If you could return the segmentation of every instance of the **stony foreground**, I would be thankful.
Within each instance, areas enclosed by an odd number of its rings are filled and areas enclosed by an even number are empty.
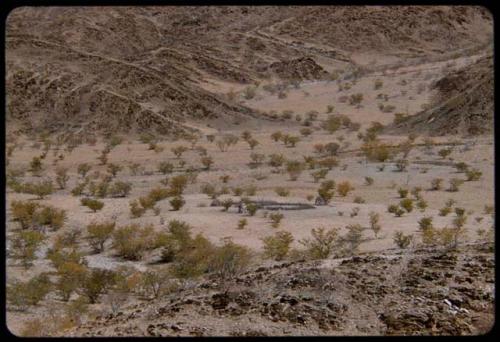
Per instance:
[[[456,251],[443,252],[429,249],[357,256],[351,258],[313,262],[298,261],[257,268],[240,276],[229,284],[219,284],[216,279],[208,279],[189,285],[166,297],[150,302],[142,302],[123,309],[116,313],[89,322],[63,335],[78,336],[252,336],[275,335],[454,335],[483,334],[492,327],[494,318],[494,253],[492,244],[480,243],[465,246]]]

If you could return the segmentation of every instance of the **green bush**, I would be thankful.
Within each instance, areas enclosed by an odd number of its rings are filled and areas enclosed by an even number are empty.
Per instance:
[[[249,266],[251,259],[251,251],[246,247],[236,244],[229,239],[224,239],[224,242],[222,246],[215,248],[214,252],[209,257],[209,261],[207,271],[216,275],[218,279],[225,280],[231,279],[242,273]]]
[[[13,256],[21,261],[22,267],[28,268],[36,258],[36,251],[44,240],[46,239],[45,235],[41,232],[29,230],[23,230],[15,233],[14,237],[12,238],[12,242]]]
[[[413,235],[406,235],[402,232],[401,231],[397,231],[394,235],[394,242],[398,247],[402,249],[406,249],[411,243],[411,242],[413,239]]]
[[[300,161],[296,161],[292,160],[293,161],[288,161],[286,165],[286,170],[289,175],[290,179],[290,180],[294,181],[297,180],[300,175],[303,171],[304,169],[304,165]]]
[[[100,296],[113,286],[115,282],[115,275],[113,271],[102,269],[92,269],[87,271],[85,275],[81,284],[80,289],[83,295],[88,299],[91,304],[94,304],[98,302]]]
[[[94,213],[100,210],[104,207],[104,203],[98,200],[93,199],[89,198],[83,198],[82,197],[81,202],[82,205],[87,207],[93,211]]]
[[[467,170],[466,173],[467,181],[477,181],[481,178],[482,174],[482,172],[477,169],[470,169],[472,170]]]
[[[177,197],[172,198],[169,202],[172,207],[172,210],[177,211],[181,209],[184,205],[185,204],[185,200],[180,196],[175,196]]]
[[[48,276],[45,272],[32,278],[26,282],[14,281],[7,286],[7,291],[6,298],[8,303],[22,311],[26,310],[28,306],[36,305],[45,298],[52,288],[52,285]]]
[[[327,181],[322,182],[320,187],[318,190],[318,194],[327,204],[330,202],[334,195],[335,191],[335,181],[331,180],[327,180]]]
[[[146,250],[152,249],[157,246],[157,242],[155,242],[157,235],[155,234],[152,226],[146,226],[143,228],[136,224],[131,224],[131,225],[120,227],[114,230],[112,236],[112,246],[116,251],[118,256],[128,260],[140,260]]]
[[[413,200],[409,198],[405,198],[400,201],[400,206],[404,209],[409,213],[413,210]]]
[[[348,181],[344,181],[338,184],[337,185],[337,192],[338,192],[340,196],[344,197],[348,195],[348,193],[355,189],[354,188]]]
[[[105,242],[110,239],[115,228],[115,222],[111,222],[95,223],[93,222],[87,226],[87,231],[89,244],[95,251],[99,253],[103,251]]]
[[[56,169],[56,182],[58,185],[60,189],[65,189],[67,184],[67,182],[69,179],[70,178],[67,173],[69,169],[60,167]]]
[[[290,245],[294,240],[292,235],[290,232],[282,231],[278,231],[273,236],[269,236],[262,239],[264,246],[264,256],[267,258],[273,259],[277,261],[283,260],[288,254],[290,250]]]
[[[172,172],[174,168],[174,166],[173,164],[169,162],[163,161],[164,162],[160,162],[158,166],[158,171],[163,174],[167,174]]]
[[[312,259],[326,259],[332,254],[335,247],[338,242],[338,228],[333,228],[329,230],[325,230],[325,228],[321,227],[320,228],[312,229],[311,232],[311,238],[307,238],[299,241],[306,249],[306,254]]]
[[[270,217],[272,223],[271,224],[273,228],[278,228],[282,219],[284,218],[284,216],[283,214],[278,212],[279,213],[272,213],[269,215],[269,219]]]
[[[35,214],[35,221],[40,225],[45,225],[50,227],[54,230],[58,230],[64,226],[64,223],[67,217],[66,211],[62,209],[58,209],[51,206],[43,206],[40,211]]]

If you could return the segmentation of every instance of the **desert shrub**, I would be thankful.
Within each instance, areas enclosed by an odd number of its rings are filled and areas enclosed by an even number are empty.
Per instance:
[[[38,231],[28,230],[23,230],[15,233],[15,234],[11,241],[12,241],[13,256],[18,259],[19,259],[23,267],[28,268],[36,258],[36,251],[42,243],[46,238],[44,234]]]
[[[349,104],[352,105],[358,105],[362,102],[363,98],[363,94],[359,93],[355,93],[357,94],[351,94],[349,98]]]
[[[38,157],[34,156],[30,163],[30,171],[35,175],[39,175],[43,168],[42,162],[40,157]]]
[[[383,81],[379,79],[376,79],[374,82],[374,89],[376,90],[381,89],[383,85]]]
[[[314,132],[311,129],[306,127],[307,128],[304,128],[300,129],[300,134],[305,137],[311,136],[310,135]]]
[[[399,205],[392,204],[388,206],[388,211],[389,213],[393,213],[396,217],[401,217],[404,213],[405,211],[398,206]]]
[[[337,130],[341,128],[342,124],[342,120],[340,116],[336,115],[329,115],[326,120],[322,123],[322,128],[331,134],[335,133]]]
[[[37,224],[51,227],[54,230],[58,230],[64,226],[64,223],[67,217],[65,210],[56,208],[51,206],[43,206],[40,211],[35,213],[35,220]]]
[[[212,157],[208,156],[202,156],[200,160],[205,169],[206,170],[210,170],[210,168],[213,164],[214,162]]]
[[[304,165],[300,161],[290,160],[292,161],[287,161],[286,166],[286,170],[289,175],[290,179],[290,180],[294,181],[297,180],[300,175],[303,171],[304,169]]]
[[[361,147],[361,151],[362,150],[367,160],[370,161],[384,162],[391,158],[392,156],[391,152],[389,148],[386,144],[381,143],[377,141],[372,141],[364,143]]]
[[[273,236],[269,236],[262,239],[264,246],[264,256],[267,258],[273,259],[277,261],[283,260],[288,254],[290,250],[290,245],[294,240],[292,235],[290,232],[282,231],[278,231]]]
[[[154,299],[158,298],[162,295],[172,290],[174,286],[170,279],[171,278],[170,273],[166,270],[160,270],[158,271],[148,271],[144,272],[141,276],[140,285],[144,291],[145,295],[150,298]]]
[[[107,166],[107,170],[113,177],[117,177],[116,176],[123,168],[122,166],[112,163],[108,163]]]
[[[188,179],[189,178],[185,175],[179,175],[175,176],[170,179],[170,183],[169,194],[172,196],[178,196],[182,195],[183,192],[187,185]]]
[[[357,216],[359,213],[360,209],[359,207],[356,207],[352,208],[350,215],[351,218]]]
[[[215,251],[215,248],[212,243],[200,234],[198,234],[195,238],[191,238],[186,242],[184,247],[179,250],[175,257],[175,260],[172,266],[172,272],[174,276],[181,278],[187,278],[199,276],[207,272],[211,260],[208,256],[213,255]]]
[[[444,159],[450,155],[452,151],[451,147],[446,149],[442,149],[438,151],[439,156],[443,159]]]
[[[38,209],[40,205],[38,203],[26,201],[17,201],[15,200],[11,202],[11,213],[13,220],[20,223],[22,229],[26,229],[32,226],[35,220],[35,213],[37,209]]]
[[[413,200],[409,198],[405,198],[400,201],[400,206],[404,209],[409,213],[413,210]]]
[[[243,193],[243,189],[240,187],[236,187],[232,188],[232,189],[234,196],[241,196]]]
[[[254,196],[256,195],[257,187],[253,184],[248,184],[244,189],[245,194],[248,196]]]
[[[365,199],[360,196],[356,196],[353,201],[354,203],[361,204],[366,203]]]
[[[32,278],[26,282],[14,281],[7,285],[7,289],[6,298],[8,303],[22,311],[26,310],[28,306],[36,305],[43,300],[52,289],[52,285],[48,276],[45,272]]]
[[[86,274],[88,270],[85,265],[74,261],[61,261],[57,268],[57,274],[58,278],[54,285],[56,291],[60,296],[62,300],[67,302],[70,298],[73,293],[78,289],[83,282]]]
[[[398,193],[401,199],[402,198],[407,198],[407,196],[409,192],[409,190],[404,188],[400,188],[402,187],[398,188]]]
[[[374,183],[374,179],[371,177],[365,177],[365,184],[368,186],[372,185]]]
[[[461,173],[465,173],[468,169],[468,164],[464,162],[458,162],[460,163],[456,163],[454,166],[457,170],[457,172]]]
[[[470,169],[472,170],[467,170],[466,173],[467,181],[477,181],[481,178],[482,174],[482,172],[477,169]]]
[[[375,238],[378,238],[378,234],[382,228],[379,222],[380,220],[380,216],[379,214],[374,212],[370,212],[369,215],[370,225],[370,229],[374,232]]]
[[[251,138],[253,139],[249,139],[247,142],[251,150],[253,150],[258,144],[259,146],[259,141],[255,139]]]
[[[311,231],[311,238],[307,238],[299,241],[300,244],[304,246],[306,250],[306,254],[312,259],[325,259],[329,257],[333,252],[334,248],[338,241],[338,228],[334,228],[327,230],[323,227],[313,228]]]
[[[245,99],[250,100],[254,98],[256,94],[257,88],[254,86],[247,86],[243,91],[243,95]]]
[[[284,163],[285,161],[285,157],[281,154],[272,154],[268,156],[269,160],[268,162],[269,166],[270,166],[276,169],[280,168]]]
[[[177,159],[181,158],[183,153],[189,150],[188,149],[186,146],[181,145],[179,146],[178,146],[171,148],[172,153],[176,156]]]
[[[224,239],[223,245],[215,249],[209,258],[209,262],[207,266],[207,271],[215,275],[223,281],[233,278],[242,273],[248,266],[251,260],[251,252],[247,247],[237,244],[228,239]]]
[[[206,195],[213,199],[217,198],[219,195],[219,194],[216,189],[215,186],[209,183],[206,183],[201,186],[201,192]]]
[[[103,251],[105,242],[110,239],[112,235],[115,228],[115,222],[109,222],[97,223],[93,222],[87,226],[87,235],[89,244],[95,251],[99,253]]]
[[[282,140],[286,147],[295,147],[298,142],[300,141],[300,137],[296,136],[288,135],[289,134],[282,136]]]
[[[227,198],[229,199],[226,199],[221,202],[223,208],[224,209],[222,210],[227,212],[229,208],[233,205],[233,200],[231,198]]]
[[[404,159],[399,159],[401,160],[397,160],[395,164],[396,170],[399,172],[405,172],[409,164],[408,160]]]
[[[427,200],[426,202],[423,198],[420,198],[417,202],[416,204],[417,208],[421,210],[422,212],[425,211],[425,210],[428,206]]]
[[[348,181],[344,181],[337,184],[337,192],[338,192],[340,196],[344,197],[348,195],[348,193],[355,189],[354,188]]]
[[[411,243],[413,239],[413,235],[406,235],[401,231],[396,231],[393,238],[394,243],[400,248],[402,249],[406,249]]]
[[[102,165],[106,165],[108,161],[108,153],[110,152],[106,152],[105,150],[101,152],[101,155],[97,158],[99,161],[101,166]]]
[[[69,179],[69,177],[67,173],[69,169],[60,167],[56,169],[56,182],[58,185],[60,189],[65,189],[67,184],[67,182]]]
[[[483,210],[484,214],[489,215],[494,214],[495,210],[495,209],[494,205],[484,205],[484,206]]]
[[[439,215],[442,216],[447,216],[450,212],[451,214],[452,208],[450,206],[446,206],[442,208],[439,211]]]
[[[349,231],[345,235],[341,237],[342,245],[344,245],[348,254],[352,254],[356,253],[359,247],[362,242],[362,235],[363,227],[358,224],[352,224],[345,227]]]
[[[165,161],[158,163],[158,171],[164,175],[172,172],[174,168],[174,166],[172,163]]]
[[[214,142],[215,138],[215,136],[210,134],[208,135],[206,135],[207,142],[208,140],[210,143]]]
[[[431,190],[432,190],[436,191],[441,189],[442,187],[442,185],[443,179],[439,178],[436,178],[431,181]]]
[[[88,207],[90,209],[95,213],[96,212],[104,207],[104,203],[98,200],[89,198],[82,198],[81,200],[81,204],[84,206]]]
[[[258,206],[254,203],[248,203],[247,205],[246,203],[246,208],[250,216],[254,216],[258,209]]]
[[[185,204],[185,200],[180,196],[175,196],[177,197],[173,197],[169,202],[171,206],[173,211],[177,211],[181,209],[184,205]]]
[[[108,195],[114,198],[127,197],[131,190],[131,183],[127,182],[117,181],[116,183],[110,184],[107,190]]]
[[[109,270],[103,269],[89,269],[86,273],[80,286],[81,293],[88,299],[91,304],[94,304],[98,302],[100,296],[113,286],[115,282],[115,276],[114,272]]]
[[[112,237],[112,246],[116,251],[118,256],[128,260],[140,260],[146,250],[155,248],[157,245],[156,239],[157,235],[155,234],[152,226],[146,226],[142,228],[136,224],[131,224],[131,225],[120,227],[113,230]]]
[[[432,220],[434,219],[431,217],[423,217],[418,221],[419,227],[419,229],[423,231],[427,229],[432,229],[433,227]]]
[[[265,156],[264,154],[254,153],[252,151],[251,155],[250,153],[251,165],[256,166],[258,166],[262,164],[265,158]]]
[[[136,200],[134,200],[129,202],[130,210],[132,218],[135,218],[140,217],[145,213],[147,209],[141,206],[141,204]]]
[[[282,187],[277,187],[276,186],[275,191],[277,195],[282,197],[286,197],[290,194],[290,190],[286,188]]]
[[[38,196],[38,199],[43,199],[47,196],[53,193],[54,190],[52,181],[50,180],[44,180],[34,183],[28,182],[23,184],[22,187],[22,192],[35,195]]]
[[[226,174],[222,175],[218,178],[223,182],[221,183],[227,184],[228,182],[231,178],[231,176]]]
[[[335,182],[332,180],[328,180],[323,182],[322,182],[319,189],[318,190],[318,194],[327,204],[330,202],[334,195],[335,191]]]
[[[275,141],[275,142],[279,142],[282,138],[283,137],[283,133],[280,131],[276,131],[271,134],[271,139]]]
[[[328,169],[321,169],[316,171],[315,171],[311,173],[311,175],[314,179],[315,184],[316,183],[320,180],[325,178],[329,171]]]
[[[274,228],[278,228],[281,222],[281,221],[284,217],[284,215],[283,214],[278,212],[279,213],[271,213],[269,216],[269,217],[271,220],[271,226]]]
[[[319,166],[327,168],[329,170],[333,169],[333,167],[337,167],[339,164],[338,160],[334,157],[327,157],[329,158],[324,158],[320,160],[316,161]]]
[[[332,143],[326,143],[328,144],[324,145],[324,149],[327,154],[331,156],[335,156],[337,155],[340,148],[340,145],[334,142],[330,142]]]
[[[449,182],[450,187],[449,185],[448,191],[453,192],[458,192],[459,190],[460,184],[461,186],[464,182],[464,180],[456,178],[452,178]]]
[[[237,229],[244,229],[246,225],[247,227],[248,222],[246,218],[243,218],[239,220],[238,223]]]
[[[420,192],[421,194],[422,188],[418,186],[416,186],[412,188],[411,193],[415,198],[416,199],[420,199],[421,197]]]

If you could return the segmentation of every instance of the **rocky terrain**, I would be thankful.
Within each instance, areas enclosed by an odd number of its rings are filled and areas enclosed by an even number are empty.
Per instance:
[[[493,132],[493,18],[486,8],[467,6],[229,6],[171,7],[21,7],[11,12],[6,23],[6,162],[7,328],[16,336],[241,336],[321,335],[477,335],[489,332],[494,323],[495,146]]]
[[[402,123],[394,125],[386,130],[389,132],[424,132],[433,135],[458,134],[467,135],[476,135],[492,133],[493,129],[494,88],[493,79],[493,56],[487,56],[468,66],[451,73],[436,81],[432,86],[434,94],[428,109],[409,118]]]
[[[155,130],[163,135],[196,129],[189,125],[189,121],[211,120],[219,128],[226,128],[236,121],[262,117],[256,111],[201,88],[199,83],[208,78],[243,84],[249,84],[274,76],[281,80],[300,79],[324,79],[332,69],[377,64],[388,58],[395,62],[468,54],[488,45],[491,39],[491,17],[485,9],[473,7],[397,7],[206,7],[186,8],[180,7],[110,8],[103,12],[100,8],[19,8],[10,13],[7,23],[6,47],[7,71],[7,119],[11,126],[26,132],[45,130],[81,133]],[[364,61],[365,54],[379,60]]]
[[[204,280],[173,293],[163,299],[122,308],[118,312],[97,318],[69,332],[69,336],[249,336],[284,335],[465,335],[487,333],[495,317],[490,311],[494,304],[494,260],[492,244],[471,244],[452,254],[430,248],[411,251],[358,256],[324,262],[292,262],[260,267],[244,274],[223,286],[217,278]]]

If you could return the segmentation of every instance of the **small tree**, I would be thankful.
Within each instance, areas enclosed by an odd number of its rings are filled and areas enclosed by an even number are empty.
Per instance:
[[[82,197],[81,202],[82,205],[87,207],[93,211],[94,213],[100,210],[104,207],[104,203],[98,200],[89,198],[83,198]]]
[[[175,196],[177,197],[172,198],[169,202],[172,207],[173,212],[174,211],[177,211],[181,209],[184,205],[185,204],[185,200],[180,196]]]
[[[56,182],[61,190],[66,188],[67,181],[69,180],[69,177],[67,173],[69,169],[60,167],[56,169]]]
[[[338,228],[334,228],[327,230],[323,227],[319,227],[311,230],[311,238],[307,238],[299,241],[299,243],[305,246],[307,255],[312,259],[325,259],[329,257],[332,253],[334,248],[338,241]]]
[[[246,218],[243,218],[239,220],[238,223],[237,229],[243,229],[247,226],[248,222]]]
[[[14,257],[20,259],[23,267],[28,268],[36,258],[36,251],[40,245],[46,238],[44,234],[40,232],[36,231],[28,230],[23,230],[16,233],[12,240],[12,246],[14,253]]]
[[[396,231],[394,235],[394,242],[398,247],[402,249],[406,249],[411,243],[411,242],[413,239],[413,235],[406,235],[401,231]]]
[[[213,158],[209,156],[204,156],[201,158],[201,162],[203,166],[204,166],[206,170],[210,170],[210,168],[214,162],[213,163]]]
[[[442,185],[443,179],[441,178],[436,178],[431,181],[431,190],[437,191],[441,189],[442,188],[441,183]]]
[[[93,222],[87,226],[87,230],[88,236],[89,244],[98,254],[104,250],[104,245],[107,240],[110,239],[115,228],[115,222],[104,222],[99,224]]]
[[[112,271],[103,269],[92,269],[87,271],[83,280],[81,284],[80,289],[83,295],[88,299],[91,304],[97,303],[100,296],[108,290],[115,282],[115,275]]]
[[[271,226],[274,228],[278,228],[282,219],[284,218],[284,216],[283,214],[278,212],[279,213],[271,213],[269,216],[269,217],[271,220]]]
[[[409,198],[405,198],[400,201],[400,206],[404,209],[409,213],[413,210],[413,200]]]
[[[116,176],[123,168],[122,166],[112,163],[108,163],[107,165],[107,169],[110,174],[114,177],[116,177]]]
[[[158,171],[164,175],[172,172],[174,168],[174,166],[173,164],[169,162],[163,161],[164,162],[160,162],[158,166]]]
[[[182,146],[177,146],[172,148],[171,150],[178,159],[180,159],[181,158],[183,153],[189,150],[188,149],[188,148],[184,146],[180,145]]]
[[[318,194],[325,202],[327,204],[330,202],[334,195],[335,189],[335,182],[332,180],[329,180],[322,182],[320,187],[318,190]]]
[[[288,232],[284,231],[278,231],[273,236],[269,236],[262,239],[264,246],[264,253],[265,257],[273,259],[277,261],[281,261],[287,256],[290,249],[290,245],[294,240],[292,234]]]
[[[251,138],[253,139],[248,140],[247,143],[248,143],[251,150],[253,150],[258,144],[259,146],[259,141],[256,141],[258,140]]]
[[[288,161],[286,165],[286,170],[289,174],[290,180],[294,181],[297,180],[301,173],[302,173],[304,169],[304,165],[300,161],[296,161],[292,160],[293,161]]]
[[[247,211],[250,216],[254,216],[258,209],[258,206],[254,203],[247,203],[246,206]]]
[[[337,185],[337,191],[342,197],[346,197],[350,191],[354,190],[354,187],[347,181],[343,181]]]
[[[378,234],[382,228],[380,224],[379,225],[380,216],[379,214],[374,212],[370,212],[369,215],[370,223],[370,227],[373,232],[374,232],[375,238],[378,238]]]

